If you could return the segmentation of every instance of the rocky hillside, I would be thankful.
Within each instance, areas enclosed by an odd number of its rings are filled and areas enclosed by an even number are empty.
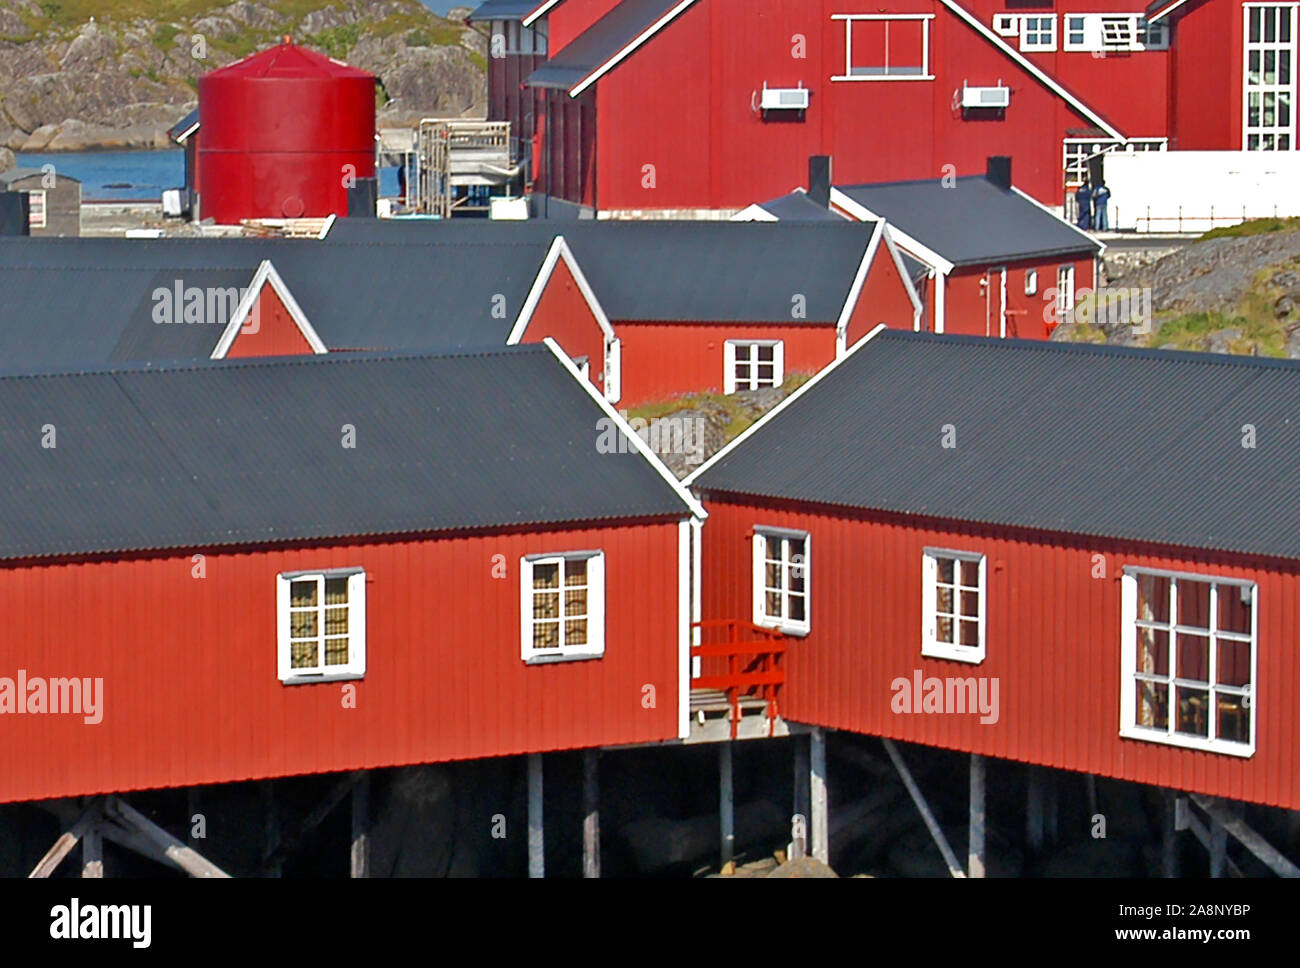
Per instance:
[[[19,151],[50,151],[167,146],[166,130],[195,106],[199,76],[278,42],[282,36],[375,73],[381,81],[379,125],[397,126],[425,116],[481,116],[484,112],[486,43],[481,35],[459,21],[469,8],[439,18],[416,0],[241,0],[230,4],[205,0],[0,0],[0,145]]]
[[[1132,325],[1117,314],[1107,312],[1104,299],[1086,323],[1059,326],[1052,338],[1176,349],[1300,358],[1300,221],[1252,222],[1217,231],[1155,262],[1115,276],[1108,281],[1111,292],[1150,290],[1150,326]]]

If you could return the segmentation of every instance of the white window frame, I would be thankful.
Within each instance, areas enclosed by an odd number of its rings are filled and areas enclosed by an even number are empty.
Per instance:
[[[29,228],[45,228],[48,224],[48,200],[46,190],[27,190],[29,206]]]
[[[770,385],[765,382],[760,384],[757,374],[757,348],[773,347],[773,366],[774,382],[769,386],[780,387],[785,380],[784,363],[784,340],[748,339],[725,340],[724,347],[724,378],[723,382],[724,394],[731,394],[741,391],[750,391],[765,388]],[[742,347],[749,357],[750,374],[749,385],[741,387],[737,381],[736,369]]]
[[[980,665],[984,661],[986,654],[986,621],[988,592],[987,571],[987,556],[981,553],[942,548],[927,547],[923,550],[922,567],[922,656]],[[940,558],[954,560],[954,640],[960,640],[960,622],[964,620],[960,612],[960,592],[973,586],[962,585],[958,562],[978,562],[978,587],[973,589],[978,596],[978,645],[974,647],[939,641],[937,636],[938,616],[938,563]]]
[[[598,658],[605,653],[605,555],[603,550],[580,551],[526,555],[521,558],[520,576],[520,634],[521,658],[527,665]],[[533,569],[538,564],[558,564],[560,568],[559,602],[560,612],[558,617],[561,645],[554,648],[534,648]],[[566,617],[564,613],[565,566],[568,561],[585,560],[587,564],[587,643],[573,646],[563,644]]]
[[[363,678],[366,670],[366,573],[360,567],[309,571],[284,572],[277,575],[276,591],[277,601],[277,661],[278,677],[285,685],[327,682]],[[314,578],[318,583],[317,605],[318,664],[310,669],[292,667],[291,644],[291,583]],[[348,580],[348,663],[341,665],[325,665],[325,579],[344,578]]]
[[[1085,13],[1076,11],[1063,13],[1061,27],[1061,47],[1062,51],[1087,52],[1126,52],[1161,51],[1169,49],[1169,27],[1164,21],[1149,25],[1141,12],[1115,12]],[[1108,22],[1122,33],[1123,41],[1106,40]],[[1071,40],[1071,34],[1082,32],[1082,40]],[[1083,20],[1081,27],[1072,27],[1071,21]]]
[[[1054,14],[1027,14],[1020,17],[1019,48],[1023,51],[1048,52],[1057,50],[1057,20]],[[1043,21],[1050,23],[1049,39],[1045,41],[1041,39]],[[1030,21],[1037,23],[1037,28],[1034,32],[1037,38],[1034,42],[1030,42]]]
[[[1020,31],[1018,14],[998,13],[993,15],[992,26],[996,34],[1005,37],[1014,37],[1019,35]]]
[[[830,77],[832,81],[877,82],[916,81],[931,81],[935,79],[930,67],[930,22],[936,14],[833,14],[831,20],[845,23],[845,60],[844,73]],[[888,74],[888,21],[918,21],[922,22],[922,58],[920,74]],[[854,21],[884,21],[886,29],[884,74],[854,74],[852,37]]]
[[[1120,737],[1242,757],[1252,756],[1256,750],[1257,717],[1259,591],[1257,583],[1248,580],[1224,578],[1219,576],[1126,566],[1122,575]],[[1251,651],[1250,683],[1243,687],[1216,685],[1218,640],[1245,642],[1244,634],[1217,630],[1219,588],[1248,589],[1252,601],[1249,640]],[[1138,576],[1152,576],[1170,579],[1170,609],[1168,622],[1145,621],[1146,626],[1168,631],[1168,675],[1137,672],[1137,632],[1140,622],[1137,612]],[[1249,696],[1249,741],[1245,743],[1213,737],[1217,724],[1215,693]],[[1178,717],[1176,688],[1181,686],[1206,689],[1212,712],[1208,714],[1207,738],[1175,731]],[[1177,596],[1178,581],[1191,581],[1210,585],[1209,618],[1210,629],[1204,636],[1200,629],[1178,625]],[[1134,687],[1138,680],[1164,682],[1169,692],[1167,699],[1167,722],[1164,729],[1137,724],[1137,705]],[[1208,681],[1178,679],[1177,674],[1177,641],[1179,633],[1208,638]]]
[[[1033,296],[1037,294],[1038,286],[1037,269],[1030,269],[1025,272],[1024,291],[1025,295]]]
[[[1065,316],[1074,310],[1076,293],[1075,286],[1075,268],[1073,264],[1058,266],[1056,294],[1056,306],[1058,319],[1064,321]]]
[[[1297,80],[1297,70],[1300,66],[1300,42],[1297,38],[1298,22],[1296,3],[1251,3],[1243,5],[1242,118],[1241,149],[1252,151],[1296,151],[1297,120],[1297,95],[1300,91],[1300,84]],[[1279,28],[1285,23],[1289,33],[1289,40],[1284,42],[1277,37],[1270,41],[1262,30],[1259,41],[1251,41],[1251,13],[1259,10],[1261,18],[1276,12],[1278,16],[1276,23]],[[1284,54],[1290,59],[1290,79],[1288,84],[1264,82],[1263,61],[1270,52],[1277,58],[1274,69],[1275,79],[1280,71],[1279,61]],[[1289,118],[1287,124],[1275,123],[1267,126],[1263,122],[1263,100],[1270,96],[1274,98],[1276,120],[1277,104],[1283,97],[1289,99]],[[1258,124],[1250,125],[1250,95],[1257,94],[1261,101]],[[1250,60],[1252,53],[1258,54],[1261,63],[1259,84],[1251,84]],[[1274,139],[1273,147],[1264,147],[1262,143],[1265,136]],[[1276,141],[1281,138],[1287,138],[1287,147],[1278,149]],[[1251,137],[1259,139],[1259,144],[1251,148]]]
[[[755,525],[752,538],[753,578],[753,621],[756,626],[776,629],[791,635],[803,637],[809,634],[811,627],[811,540],[808,532],[799,530],[760,525]],[[767,548],[770,541],[781,541],[781,577],[782,615],[776,616],[767,614],[766,605],[767,588],[766,575]],[[802,571],[804,607],[804,616],[802,620],[789,619],[791,590],[789,578],[794,570]],[[803,561],[795,561],[790,549],[790,540],[803,542]]]
[[[622,347],[621,340],[617,338],[606,338],[604,352],[604,366],[603,370],[604,392],[605,399],[611,403],[618,403],[621,397],[621,353]]]

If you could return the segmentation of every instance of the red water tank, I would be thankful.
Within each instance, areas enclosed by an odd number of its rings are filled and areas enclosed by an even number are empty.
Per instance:
[[[375,78],[371,74],[292,44],[287,37],[285,43],[204,75],[199,82],[201,138],[198,154],[199,183],[202,187],[200,215],[222,224],[234,224],[245,218],[319,217],[347,213],[347,187],[351,180],[375,175]]]

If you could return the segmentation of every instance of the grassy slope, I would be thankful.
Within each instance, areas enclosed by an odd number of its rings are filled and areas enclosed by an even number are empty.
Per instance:
[[[650,420],[670,415],[683,410],[702,409],[709,411],[720,409],[726,412],[730,420],[724,431],[727,442],[732,440],[763,415],[742,403],[737,397],[714,393],[697,393],[646,404],[627,410],[627,417]],[[788,394],[810,379],[812,374],[802,373],[790,373],[782,385]]]

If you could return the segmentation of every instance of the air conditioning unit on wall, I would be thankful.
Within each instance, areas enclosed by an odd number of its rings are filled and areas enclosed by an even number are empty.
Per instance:
[[[1010,88],[1001,84],[994,86],[968,86],[963,84],[961,103],[963,109],[981,108],[1004,109],[1009,107],[1010,97]]]
[[[810,91],[801,84],[795,88],[769,88],[765,82],[761,93],[759,106],[761,111],[780,110],[807,110],[810,102]]]

